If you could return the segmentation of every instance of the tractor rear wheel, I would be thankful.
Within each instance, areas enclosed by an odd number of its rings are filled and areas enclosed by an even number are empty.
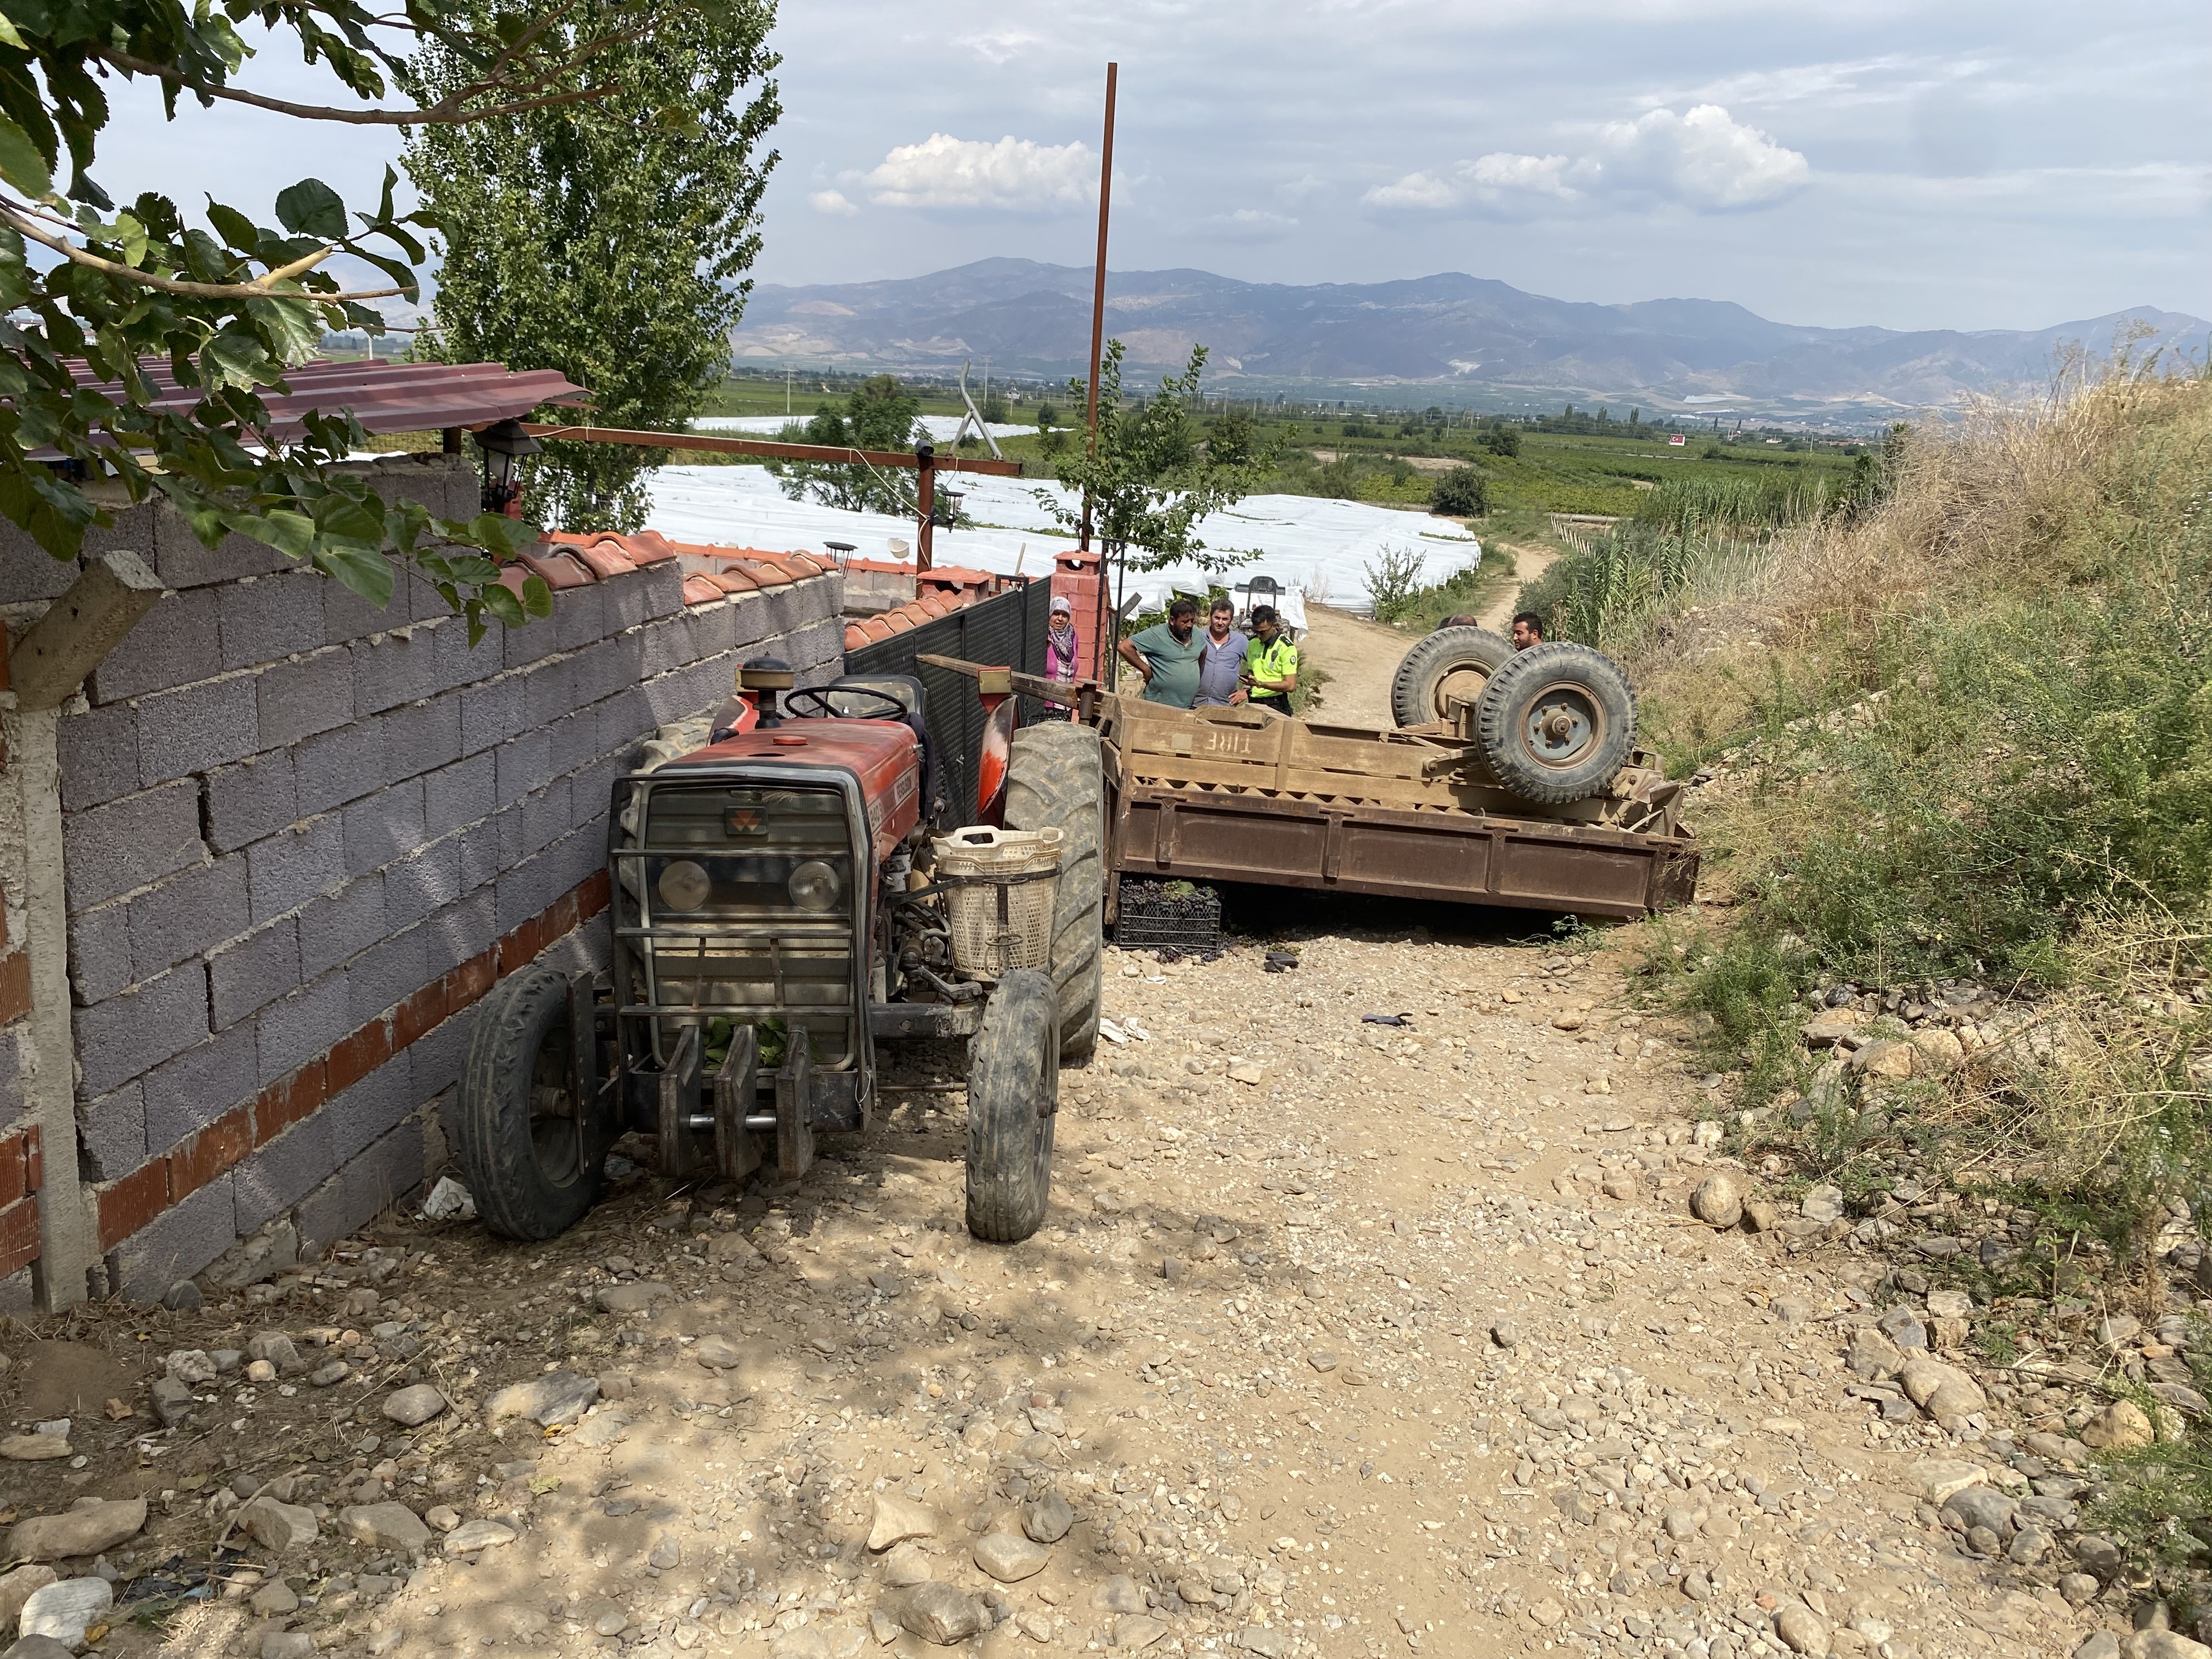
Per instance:
[[[1088,1063],[1097,1046],[1103,975],[1103,839],[1104,808],[1100,738],[1094,727],[1066,720],[1019,728],[1012,738],[1004,814],[1007,828],[1026,831],[1056,827],[1065,833],[1055,889],[1055,915],[1049,969],[1057,1004],[1060,1060],[1071,1066]]]
[[[546,968],[531,967],[509,975],[485,998],[477,1012],[461,1076],[453,1127],[459,1156],[478,1214],[492,1231],[512,1239],[534,1242],[557,1236],[581,1218],[599,1197],[608,1140],[596,1125],[576,1122],[567,980]]]
[[[1635,746],[1636,712],[1633,693],[1618,665],[1594,648],[1574,643],[1553,641],[1521,652],[1491,677],[1478,708],[1477,734],[1480,752],[1503,787],[1533,802],[1558,805],[1604,793]]]
[[[1018,969],[1002,977],[986,1006],[981,1028],[972,1042],[968,1088],[969,1126],[966,1176],[967,1223],[972,1235],[986,1242],[1012,1243],[1028,1238],[1042,1224],[1048,1200],[1059,1076],[1055,999],[1051,980],[1035,969]]]
[[[1393,720],[1401,728],[1451,720],[1454,701],[1477,702],[1490,676],[1516,654],[1510,641],[1491,630],[1472,626],[1442,627],[1418,641],[1406,653],[1394,676],[1391,695]]]

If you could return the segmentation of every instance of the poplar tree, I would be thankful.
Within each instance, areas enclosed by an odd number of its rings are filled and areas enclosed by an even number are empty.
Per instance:
[[[746,274],[761,247],[759,201],[777,154],[755,152],[781,112],[767,39],[775,17],[773,0],[726,0],[699,9],[682,31],[608,49],[599,67],[621,93],[588,104],[536,108],[459,128],[427,128],[410,134],[404,159],[444,251],[432,333],[417,351],[447,362],[501,361],[514,368],[556,369],[592,393],[592,426],[678,430],[699,414],[727,368],[730,338],[752,286]],[[526,514],[566,530],[633,530],[643,522],[649,500],[648,473],[669,452],[550,440],[522,468]],[[463,55],[434,43],[408,61],[407,81],[418,99],[431,100],[477,70]],[[578,0],[571,27],[589,34],[612,27],[635,0]],[[539,417],[557,424],[583,424],[586,411],[554,408]]]

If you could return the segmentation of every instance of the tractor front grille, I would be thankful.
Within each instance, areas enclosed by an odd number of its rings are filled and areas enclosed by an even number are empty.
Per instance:
[[[647,1019],[653,1061],[665,1066],[684,1025],[704,1025],[708,1049],[718,1050],[721,1021],[761,1027],[766,1048],[775,1030],[809,1042],[817,1071],[855,1066],[862,1053],[864,1011],[855,1002],[855,958],[865,917],[868,876],[854,856],[854,804],[840,787],[714,779],[680,780],[664,771],[618,784],[613,828],[617,938],[633,970],[624,1004]]]

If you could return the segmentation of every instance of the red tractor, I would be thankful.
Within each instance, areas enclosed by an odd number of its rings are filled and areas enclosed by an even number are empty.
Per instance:
[[[765,1166],[787,1182],[805,1174],[818,1133],[865,1132],[877,1109],[879,1041],[967,1038],[966,1220],[976,1237],[1010,1243],[1030,1236],[1046,1212],[1060,1064],[1086,1062],[1097,1041],[1101,984],[1103,783],[1098,733],[1083,723],[1047,723],[1017,731],[1006,671],[985,671],[979,682],[988,711],[977,817],[1017,830],[1059,830],[1057,868],[1011,877],[939,873],[934,753],[919,681],[887,676],[795,690],[787,666],[760,659],[741,671],[740,694],[715,715],[707,744],[616,781],[609,819],[612,970],[567,975],[535,965],[506,977],[480,1006],[459,1089],[455,1139],[478,1212],[495,1232],[524,1241],[551,1237],[578,1221],[599,1195],[608,1150],[629,1130],[656,1138],[658,1173],[678,1179],[713,1170],[738,1182]],[[993,902],[1000,924],[1039,881],[1050,885],[1049,921],[1024,952],[1011,931],[998,935],[1005,957],[981,965],[954,935],[953,921]]]

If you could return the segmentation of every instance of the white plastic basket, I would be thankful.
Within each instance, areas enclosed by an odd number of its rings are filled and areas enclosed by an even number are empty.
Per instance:
[[[933,842],[936,881],[957,883],[945,896],[956,965],[964,974],[979,980],[993,981],[1016,969],[1048,969],[1055,909],[1056,881],[1065,832],[1056,827],[1023,832],[981,826],[960,829]]]

